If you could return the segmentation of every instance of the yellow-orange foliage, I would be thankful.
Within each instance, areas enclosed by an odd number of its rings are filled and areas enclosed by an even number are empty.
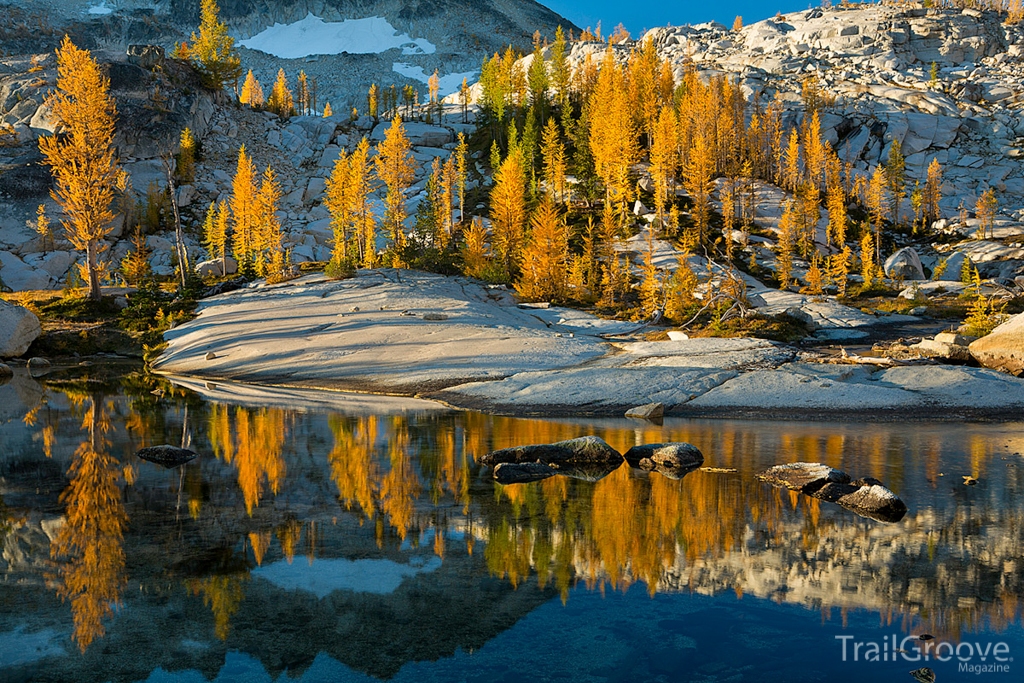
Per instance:
[[[257,273],[261,276],[280,277],[287,265],[283,259],[283,248],[280,222],[276,215],[281,195],[281,191],[272,168],[268,165],[265,170],[256,197],[257,216],[255,228],[256,240],[255,244]]]
[[[252,410],[240,407],[236,409],[233,429],[229,411],[226,406],[214,405],[211,410],[209,432],[212,447],[216,456],[235,466],[238,472],[237,479],[245,504],[247,512],[250,516],[264,494],[265,484],[275,496],[286,474],[286,465],[281,453],[287,433],[284,411],[277,409]]]
[[[294,115],[295,111],[293,96],[287,84],[287,80],[283,68],[280,68],[269,98],[267,99],[266,108],[284,118]]]
[[[255,167],[243,144],[239,149],[236,173],[233,179],[230,203],[232,218],[233,247],[235,259],[241,264],[253,262],[257,239],[256,233],[258,217],[257,191],[255,177]]]
[[[464,246],[462,250],[463,262],[463,272],[470,277],[482,278],[490,262],[490,255],[487,248],[487,231],[480,218],[474,218],[470,227],[465,231]]]
[[[607,200],[621,205],[628,200],[629,184],[629,171],[637,156],[637,143],[631,113],[631,106],[621,67],[616,64],[614,54],[609,47],[602,62],[595,89],[588,103],[591,126],[589,140],[597,174],[605,182]]]
[[[202,595],[204,605],[210,607],[214,618],[215,634],[218,639],[222,641],[226,640],[231,630],[230,619],[238,610],[244,598],[244,584],[249,578],[248,572],[225,575],[214,575],[199,579],[193,579],[188,582],[190,592],[194,595]]]
[[[695,242],[704,243],[708,236],[710,213],[710,201],[714,168],[713,151],[706,136],[698,134],[694,139],[684,171],[683,178],[686,189],[693,203],[693,214],[696,230],[696,238]]]
[[[674,110],[666,105],[660,112],[652,140],[650,155],[651,166],[650,170],[654,185],[654,197],[659,229],[665,230],[665,207],[670,187],[674,184],[678,162],[677,139],[677,120]]]
[[[375,483],[379,481],[379,469],[373,457],[378,430],[376,417],[358,418],[354,424],[349,424],[338,416],[332,416],[329,423],[334,436],[334,446],[328,456],[333,480],[338,489],[339,497],[348,510],[357,506],[367,518],[373,519],[376,511],[376,496]]]
[[[565,150],[560,138],[557,125],[553,117],[548,119],[543,131],[541,153],[543,162],[545,186],[549,197],[556,203],[562,203],[564,198],[566,178],[566,165]]]
[[[566,225],[563,218],[552,202],[544,201],[534,213],[531,222],[532,227],[527,245],[524,251],[520,269],[521,277],[515,286],[520,297],[527,301],[557,300],[564,297],[567,285],[568,238]]]
[[[513,149],[494,175],[495,184],[491,192],[492,245],[494,256],[502,266],[506,275],[510,277],[516,273],[519,267],[524,243],[527,219],[526,206],[526,170],[521,150],[517,147]]]
[[[118,166],[113,145],[116,110],[114,101],[108,94],[109,80],[104,76],[88,50],[79,49],[66,36],[57,52],[58,69],[57,88],[48,97],[47,101],[61,129],[61,135],[42,137],[39,141],[39,148],[54,177],[54,189],[50,192],[65,213],[62,223],[68,239],[77,250],[85,252],[89,294],[92,299],[100,299],[100,276],[102,268],[97,258],[103,249],[100,241],[110,233],[114,215],[111,208],[118,176]]]
[[[377,177],[386,185],[384,227],[390,234],[392,241],[392,266],[402,267],[401,254],[405,244],[404,224],[407,216],[405,202],[405,195],[414,178],[415,164],[411,154],[411,145],[406,135],[401,115],[396,115],[386,133],[385,138],[377,147],[377,155],[374,160]]]
[[[95,639],[104,636],[103,618],[112,615],[113,607],[120,603],[120,592],[126,581],[124,573],[125,555],[122,544],[124,530],[128,521],[118,484],[122,471],[116,459],[107,452],[109,444],[102,435],[111,428],[109,419],[102,407],[102,399],[92,397],[82,425],[88,436],[79,446],[69,469],[69,485],[60,497],[66,508],[65,523],[60,529],[51,547],[52,558],[65,560],[60,569],[61,584],[57,593],[64,599],[70,600],[74,623],[73,638],[83,653]]]
[[[265,96],[261,85],[254,75],[252,70],[250,69],[247,74],[242,87],[240,95],[240,102],[253,108],[257,108],[262,107],[265,103]]]

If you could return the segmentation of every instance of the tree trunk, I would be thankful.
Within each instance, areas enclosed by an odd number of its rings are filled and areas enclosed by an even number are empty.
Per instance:
[[[174,164],[170,158],[164,157],[163,162],[167,177],[168,189],[175,225],[176,248],[179,264],[179,270],[182,289],[187,285],[187,273],[189,268],[187,252],[184,244],[182,226],[177,202],[176,187],[174,180]]]
[[[100,286],[98,269],[97,264],[97,254],[98,252],[96,240],[89,240],[86,251],[87,261],[87,269],[89,292],[89,298],[96,301],[100,300],[102,296]]]

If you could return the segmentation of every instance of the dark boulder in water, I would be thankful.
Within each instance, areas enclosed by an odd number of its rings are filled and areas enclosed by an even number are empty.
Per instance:
[[[603,440],[595,436],[588,436],[549,444],[527,445],[498,450],[487,454],[481,458],[480,463],[491,467],[501,463],[543,463],[554,466],[565,465],[599,464],[618,465],[623,461],[622,455]]]
[[[166,468],[175,468],[185,464],[197,457],[196,453],[190,450],[176,447],[169,445],[160,445],[141,449],[135,454],[140,458],[153,463],[158,464]]]
[[[691,444],[682,442],[659,443],[633,446],[624,454],[624,458],[631,466],[650,471],[669,472],[677,472],[680,476],[702,465],[704,461],[704,457],[700,450]]]

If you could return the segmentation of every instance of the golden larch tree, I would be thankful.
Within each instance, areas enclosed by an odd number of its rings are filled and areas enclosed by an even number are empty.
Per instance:
[[[361,262],[366,269],[376,267],[376,217],[370,204],[370,196],[377,188],[371,173],[369,153],[370,149],[369,141],[364,137],[349,158],[349,182],[353,199],[352,212],[352,230],[358,245]]]
[[[334,243],[332,253],[332,262],[341,263],[347,260],[348,256],[349,234],[352,222],[353,200],[350,179],[350,166],[347,152],[343,148],[336,159],[330,175],[326,180],[323,205],[328,211],[331,217],[331,225],[334,237]]]
[[[842,186],[837,184],[828,186],[826,205],[829,217],[829,222],[827,230],[827,237],[828,243],[842,249],[846,240],[846,233],[848,225],[846,205],[846,201]]]
[[[788,200],[785,205],[778,224],[777,262],[776,277],[780,289],[786,289],[792,278],[793,261],[797,238],[797,219],[794,201]]]
[[[465,230],[464,245],[462,250],[463,266],[463,273],[469,277],[482,278],[490,263],[490,256],[487,246],[487,231],[481,218],[475,218],[469,228]]]
[[[281,224],[277,216],[278,206],[282,193],[274,170],[268,165],[264,171],[256,197],[256,247],[257,251],[256,262],[258,274],[265,277],[278,278],[282,276],[288,265],[282,243]]]
[[[215,201],[211,201],[207,210],[204,221],[202,230],[203,240],[203,245],[209,256],[213,259],[219,258],[218,253],[219,240],[216,234],[216,208],[217,204]]]
[[[495,183],[491,193],[492,245],[495,256],[500,263],[506,276],[512,279],[518,269],[525,236],[527,216],[526,207],[526,171],[520,150],[514,149],[501,164],[494,177]]]
[[[800,148],[798,134],[794,128],[790,133],[787,146],[784,153],[783,174],[785,188],[791,191],[795,191],[800,183],[801,176],[800,167]]]
[[[377,178],[386,185],[384,226],[391,236],[392,244],[392,267],[402,267],[401,255],[405,246],[404,224],[407,216],[406,201],[406,193],[414,179],[415,163],[411,154],[411,145],[406,135],[401,115],[396,115],[386,133],[385,138],[377,147],[377,155],[374,160]]]
[[[875,263],[880,262],[882,228],[887,208],[886,196],[887,178],[883,165],[878,165],[867,185],[866,192],[866,202],[874,235],[873,242],[876,252],[874,258]]]
[[[455,230],[454,215],[454,206],[456,199],[458,180],[458,175],[456,161],[453,155],[449,155],[442,167],[440,198],[439,206],[435,207],[438,212],[438,225],[442,242],[442,248],[446,248],[454,234]]]
[[[863,290],[869,290],[872,286],[877,276],[878,269],[876,257],[876,249],[872,236],[872,232],[865,224],[862,228],[861,249],[860,257],[861,259],[861,273],[863,281]]]
[[[182,52],[190,57],[196,64],[206,86],[219,90],[229,83],[235,83],[237,88],[237,81],[241,74],[241,61],[232,37],[228,33],[228,28],[219,18],[219,8],[216,0],[201,0],[199,35],[191,34],[191,44],[183,47]]]
[[[981,239],[985,239],[992,236],[994,229],[994,223],[998,206],[998,200],[993,188],[988,188],[981,194],[977,200],[975,208],[976,217],[979,222],[978,230],[976,236]]]
[[[524,300],[534,301],[560,299],[564,297],[567,284],[568,240],[566,226],[563,218],[553,203],[545,200],[536,210],[531,220],[531,229],[528,242],[524,250],[521,266],[521,276],[516,285],[516,290]]]
[[[54,188],[50,193],[64,211],[62,223],[68,239],[77,250],[85,252],[89,297],[98,300],[101,296],[99,254],[104,248],[101,242],[110,232],[114,215],[111,209],[119,174],[113,143],[116,111],[114,100],[109,95],[109,81],[102,73],[89,51],[80,49],[66,36],[57,52],[58,68],[57,87],[47,99],[54,117],[59,123],[61,134],[40,138],[39,145],[45,163],[50,166],[54,179]]]
[[[190,128],[186,127],[180,134],[179,147],[176,169],[179,180],[184,183],[191,183],[194,179],[197,148],[197,142]]]
[[[259,80],[255,77],[251,68],[244,79],[239,99],[242,104],[250,106],[252,108],[258,108],[263,106],[265,102],[265,95]]]
[[[654,262],[654,251],[653,226],[649,226],[647,236],[647,249],[645,250],[642,270],[643,278],[640,285],[640,305],[642,317],[647,318],[653,316],[662,308],[663,294],[663,287],[659,271]]]
[[[552,116],[543,129],[541,151],[543,163],[543,178],[549,197],[556,203],[563,203],[564,199],[566,168],[566,158],[564,146],[561,142],[556,121]]]
[[[693,203],[693,214],[696,230],[696,243],[704,243],[708,236],[710,213],[710,200],[714,167],[714,162],[711,146],[704,135],[697,135],[689,152],[689,156],[684,171],[684,185]]]
[[[927,169],[927,175],[924,190],[924,213],[926,220],[929,224],[941,218],[940,202],[941,198],[942,172],[941,166],[937,158],[933,158]]]
[[[232,195],[230,201],[232,218],[233,252],[240,268],[245,264],[253,264],[256,250],[256,228],[258,211],[256,193],[255,167],[243,144],[239,150],[238,161],[232,185]]]
[[[621,211],[628,200],[629,185],[628,174],[637,154],[637,146],[628,94],[622,70],[616,63],[613,51],[609,47],[602,62],[595,89],[589,100],[591,126],[589,140],[597,174],[605,183],[607,200],[619,205]]]
[[[650,158],[650,170],[654,186],[654,198],[659,228],[664,231],[665,227],[665,208],[670,188],[674,183],[678,162],[677,139],[678,135],[676,115],[672,107],[666,106],[660,112],[651,143]]]
[[[459,206],[459,221],[461,225],[465,222],[465,199],[466,185],[468,178],[469,153],[467,140],[464,133],[459,132],[458,137],[458,143],[455,150],[456,162],[457,190]]]
[[[282,67],[278,72],[277,77],[271,91],[271,94],[266,104],[267,109],[277,114],[282,118],[287,118],[295,113],[293,96],[288,86],[286,76]]]

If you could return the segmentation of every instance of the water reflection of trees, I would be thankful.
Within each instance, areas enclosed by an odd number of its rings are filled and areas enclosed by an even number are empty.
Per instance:
[[[77,403],[85,405],[82,427],[86,437],[79,445],[68,468],[69,484],[60,497],[66,507],[65,521],[51,544],[51,556],[60,561],[58,594],[71,603],[74,624],[73,637],[83,653],[94,640],[105,634],[104,620],[120,602],[120,593],[125,583],[125,555],[123,547],[124,531],[128,520],[119,486],[121,471],[118,461],[109,453],[110,442],[104,436],[111,428],[110,416],[102,396],[68,395]]]
[[[920,429],[907,436],[894,429],[842,430],[781,430],[762,435],[756,429],[700,424],[674,428],[646,425],[629,428],[460,414],[437,417],[328,417],[333,442],[327,454],[328,473],[343,507],[372,524],[380,547],[388,531],[399,541],[431,533],[435,552],[443,558],[452,537],[462,537],[468,552],[482,540],[488,571],[516,586],[532,578],[542,587],[553,585],[565,598],[578,581],[590,588],[623,590],[639,582],[652,594],[662,590],[732,591],[801,602],[822,608],[871,607],[893,622],[913,615],[946,632],[986,619],[997,625],[1012,622],[1020,612],[1016,601],[1002,588],[975,600],[964,599],[963,592],[1006,583],[1005,578],[980,576],[977,572],[940,586],[933,570],[920,570],[923,578],[910,576],[939,553],[954,566],[985,555],[998,539],[972,537],[971,527],[1010,531],[1008,552],[1019,550],[1020,538],[1011,531],[1019,516],[990,505],[958,507],[950,519],[936,519],[931,509],[890,529],[851,516],[815,499],[764,486],[750,475],[760,466],[802,460],[824,462],[862,476],[877,476],[899,491],[915,468],[931,488],[941,487],[942,438]],[[696,472],[679,481],[622,467],[598,482],[557,477],[531,485],[495,486],[475,464],[475,458],[490,450],[517,444],[550,442],[595,433],[623,452],[635,443],[672,440],[693,442],[720,468],[740,468],[738,473]],[[287,419],[282,411],[237,409],[212,408],[209,439],[218,453],[238,468],[238,479],[249,513],[261,496],[260,477],[276,492],[284,483]],[[985,439],[972,434],[961,444],[971,473],[982,477],[993,454]],[[283,554],[290,559],[303,532],[314,554],[310,524],[292,520],[275,530]],[[838,581],[832,594],[811,589],[823,571]],[[258,560],[268,551],[266,541],[251,542]],[[856,597],[847,596],[849,585],[857,585]]]
[[[237,471],[237,480],[244,499],[247,513],[251,516],[268,488],[275,496],[278,492],[286,474],[286,464],[281,452],[287,436],[287,421],[285,412],[281,409],[269,408],[254,410],[239,407],[232,411],[228,406],[214,405],[210,411],[209,439],[214,453],[217,457],[234,466]]]
[[[1001,627],[1020,620],[1022,533],[1024,517],[1013,497],[1022,487],[1014,469],[996,476],[991,440],[978,432],[950,437],[925,430],[808,428],[797,424],[762,430],[728,423],[687,423],[679,427],[524,420],[465,413],[423,416],[301,416],[283,409],[210,405],[197,442],[220,459],[188,470],[183,480],[191,517],[199,525],[225,522],[255,565],[273,556],[318,555],[323,532],[323,505],[313,512],[294,511],[277,497],[293,489],[308,497],[337,496],[339,512],[355,517],[387,553],[428,540],[443,560],[455,552],[472,555],[479,542],[487,572],[517,587],[529,581],[567,595],[579,583],[596,590],[624,590],[638,583],[651,594],[663,591],[733,592],[801,604],[844,619],[847,609],[870,608],[889,623],[950,634],[985,624]],[[67,522],[52,546],[53,556],[62,560],[60,594],[72,603],[77,644],[84,649],[102,633],[125,582],[123,536],[128,522],[118,485],[134,471],[120,468],[105,437],[113,419],[123,421],[136,445],[162,441],[177,402],[161,406],[152,398],[134,398],[121,416],[101,398],[82,394],[74,398],[85,435],[68,469]],[[532,485],[496,486],[474,460],[491,449],[526,443],[550,442],[595,433],[623,452],[635,443],[675,440],[696,444],[716,468],[739,468],[737,473],[694,472],[679,481],[622,467],[598,482],[556,477]],[[797,460],[820,461],[861,476],[876,476],[898,491],[907,486],[925,487],[905,521],[890,527],[862,520],[819,501],[762,485],[750,476],[761,466]],[[232,618],[244,601],[249,571],[237,566],[184,580],[189,590],[211,609],[216,637],[229,638]],[[243,500],[236,511],[216,486],[225,465]],[[991,489],[952,490],[961,473],[992,481]],[[42,428],[58,422],[38,412],[25,418]],[[42,443],[50,452],[55,438],[53,428]],[[948,469],[954,459],[964,471]]]

